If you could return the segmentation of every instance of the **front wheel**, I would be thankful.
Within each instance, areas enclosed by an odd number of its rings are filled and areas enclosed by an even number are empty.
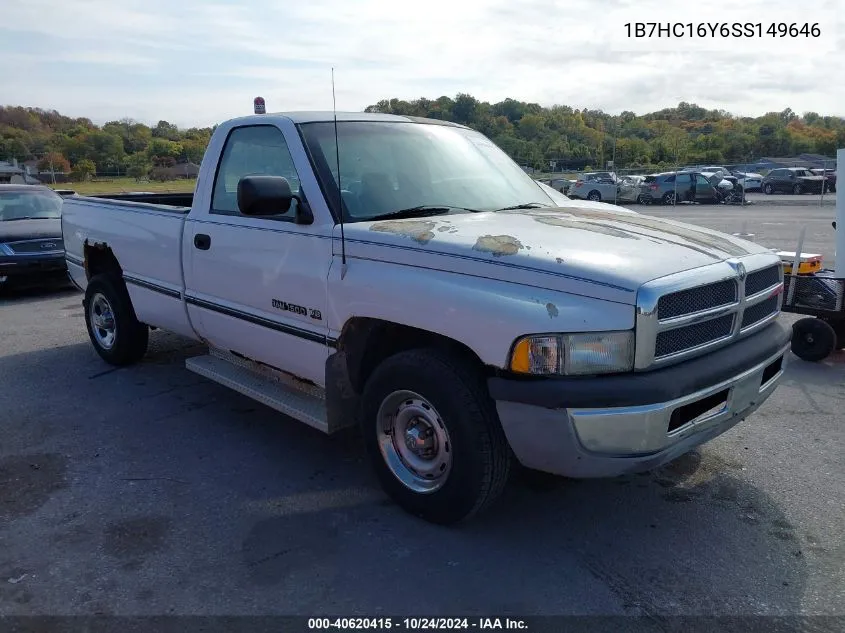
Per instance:
[[[91,279],[87,286],[84,301],[84,312],[89,337],[97,353],[108,363],[117,366],[125,366],[139,361],[146,352],[148,344],[148,327],[137,320],[128,292],[122,280],[106,275],[97,275]]]
[[[825,359],[835,350],[837,343],[837,334],[831,325],[820,319],[808,316],[797,321],[793,325],[793,334],[791,348],[794,354],[803,360],[813,362],[817,362]]]
[[[492,503],[504,488],[510,469],[511,453],[492,401],[487,393],[482,376],[458,356],[434,350],[411,350],[394,355],[380,364],[368,380],[364,390],[360,423],[369,458],[382,487],[393,500],[407,511],[428,521],[439,524],[453,524],[469,518]]]
[[[774,191],[773,187],[770,183],[766,183],[763,188],[763,192],[767,195],[771,195]]]
[[[802,194],[803,192],[803,188],[801,184],[795,184],[792,190],[793,194],[798,195]]]

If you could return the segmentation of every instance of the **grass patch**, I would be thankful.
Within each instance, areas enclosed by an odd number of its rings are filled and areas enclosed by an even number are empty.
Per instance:
[[[156,181],[144,182],[139,182],[132,178],[111,178],[109,179],[99,179],[83,182],[63,183],[49,186],[55,189],[71,189],[82,195],[107,194],[135,192],[180,193],[190,193],[194,191],[196,180],[190,179],[183,179],[161,182]]]

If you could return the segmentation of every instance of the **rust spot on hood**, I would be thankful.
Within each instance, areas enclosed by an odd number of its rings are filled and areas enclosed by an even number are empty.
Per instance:
[[[519,240],[509,235],[500,235],[496,236],[490,235],[479,236],[477,243],[473,246],[473,250],[490,253],[495,257],[506,255],[514,255],[524,247]]]
[[[402,221],[393,220],[389,221],[377,222],[370,226],[369,230],[379,232],[390,233],[404,237],[408,237],[421,244],[426,244],[432,240],[435,236],[433,230],[436,223],[429,221]]]
[[[559,311],[556,305],[550,302],[546,304],[546,308],[550,318],[554,318],[559,316]]]

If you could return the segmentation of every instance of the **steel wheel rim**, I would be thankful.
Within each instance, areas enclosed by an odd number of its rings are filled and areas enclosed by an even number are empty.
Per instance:
[[[377,433],[379,448],[386,465],[393,475],[405,486],[414,492],[428,494],[437,491],[445,484],[452,467],[452,444],[444,422],[434,407],[423,397],[413,391],[402,390],[391,393],[383,401],[377,413]]]
[[[117,333],[115,320],[111,306],[107,298],[101,293],[96,293],[91,299],[91,303],[89,311],[89,321],[92,333],[98,345],[104,349],[109,350],[114,346]]]

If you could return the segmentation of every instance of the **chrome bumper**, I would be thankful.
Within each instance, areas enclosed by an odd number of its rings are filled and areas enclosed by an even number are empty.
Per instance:
[[[522,464],[528,467],[564,476],[581,478],[604,477],[649,470],[671,461],[728,430],[753,412],[772,394],[784,374],[789,344],[763,362],[724,381],[670,401],[639,406],[593,409],[551,409],[515,402],[497,401],[497,408],[505,433],[516,456]]]

